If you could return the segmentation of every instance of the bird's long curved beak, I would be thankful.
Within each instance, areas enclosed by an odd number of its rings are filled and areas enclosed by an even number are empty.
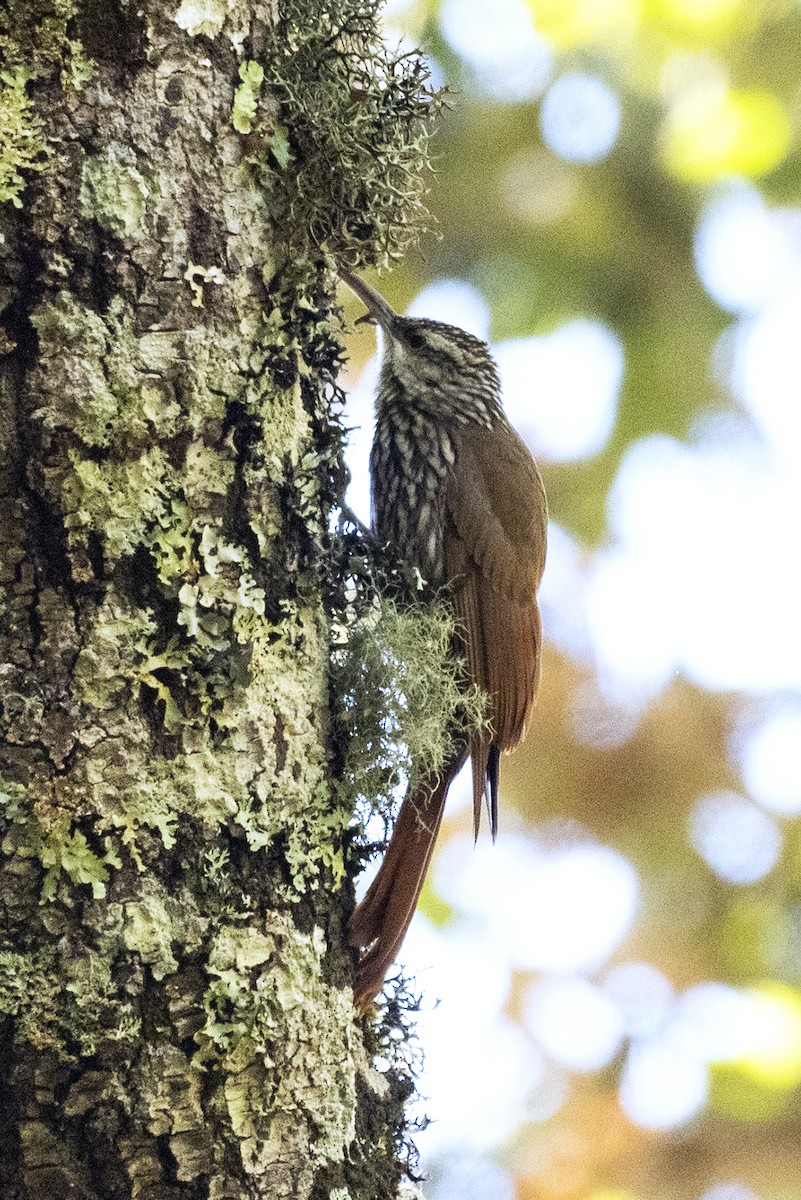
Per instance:
[[[340,277],[365,305],[371,315],[383,328],[389,332],[397,315],[384,298],[376,291],[362,280],[345,270],[340,270]]]

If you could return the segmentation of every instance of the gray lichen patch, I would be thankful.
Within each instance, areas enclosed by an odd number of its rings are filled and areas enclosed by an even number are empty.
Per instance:
[[[156,980],[160,980],[176,972],[180,966],[172,947],[193,955],[202,950],[210,919],[201,914],[190,891],[184,887],[176,897],[151,877],[144,880],[137,894],[139,899],[123,903],[122,938],[125,948],[136,955],[140,962],[147,964]]]
[[[130,235],[143,224],[150,191],[133,150],[127,146],[112,142],[101,155],[87,157],[84,162],[80,198],[85,214],[94,214],[105,228],[120,236]]]
[[[342,1160],[355,1134],[355,1066],[350,1044],[352,1038],[348,995],[324,983],[321,971],[326,951],[324,933],[317,927],[309,934],[301,934],[285,919],[275,915],[262,931],[232,927],[220,931],[210,955],[209,972],[214,979],[206,994],[207,1020],[201,1034],[210,1062],[221,1057],[229,1076],[224,1091],[229,1118],[242,1143],[243,1159],[250,1174],[259,1175],[277,1158],[282,1145],[292,1147],[292,1156],[308,1157],[310,1174],[315,1160]],[[263,1085],[267,1073],[276,1080],[269,1112],[263,1109]],[[311,1143],[307,1126],[291,1118],[298,1111],[304,1112],[319,1136]]]
[[[226,0],[182,0],[173,18],[176,24],[191,37],[204,36],[214,38],[223,30],[230,5]]]

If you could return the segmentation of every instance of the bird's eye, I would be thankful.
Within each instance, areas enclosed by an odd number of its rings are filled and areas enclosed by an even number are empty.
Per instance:
[[[421,333],[413,329],[405,331],[405,340],[408,346],[414,350],[419,350],[425,345],[425,338]]]

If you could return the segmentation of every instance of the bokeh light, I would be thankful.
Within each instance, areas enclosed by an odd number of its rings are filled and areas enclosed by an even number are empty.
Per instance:
[[[418,916],[403,947],[402,960],[431,999],[421,1010],[417,1028],[426,1053],[425,1098],[419,1107],[432,1121],[420,1143],[430,1155],[445,1150],[476,1153],[484,1152],[507,1135],[540,1090],[557,1106],[561,1100],[542,1054],[521,1028],[502,1015],[507,979],[503,950],[465,929],[444,934]],[[481,1039],[473,1036],[476,1029],[483,1030]],[[472,1003],[467,1007],[463,1001],[468,994]]]
[[[577,1071],[595,1071],[608,1064],[617,1052],[623,1035],[623,1017],[613,998],[605,991],[585,979],[568,977],[546,979],[534,985],[527,997],[524,1007],[524,1016],[527,1026],[544,1050],[558,1062]]]
[[[436,1173],[433,1180],[436,1190],[437,1200],[463,1200],[467,1193],[472,1200],[515,1200],[515,1187],[513,1178],[497,1164],[484,1157],[476,1157],[466,1154],[462,1157],[452,1159],[443,1171]]]
[[[637,24],[639,5],[628,0],[537,0],[534,10],[537,26],[557,48],[563,49],[605,42],[613,42],[621,38],[630,37]]]
[[[578,186],[573,168],[555,155],[539,147],[526,146],[505,162],[499,181],[500,200],[504,207],[522,224],[532,227],[551,224],[562,218],[571,210],[578,196]]]
[[[747,3],[742,0],[658,0],[656,7],[658,14],[668,27],[686,34],[691,34],[701,39],[711,38],[728,33],[737,22],[744,19]]]
[[[624,698],[618,698],[603,692],[594,678],[589,678],[576,686],[570,709],[570,729],[577,742],[586,746],[607,750],[624,745],[634,733],[637,727],[640,715],[636,705],[627,705]]]
[[[797,453],[801,440],[801,405],[798,401],[798,381],[801,376],[801,345],[796,335],[801,294],[801,269],[796,269],[773,303],[749,320],[741,322],[736,328],[729,382],[734,393],[754,419],[773,455],[788,467],[787,474],[777,477],[783,487],[794,490],[792,499],[798,500],[801,488],[797,466]],[[797,583],[798,565],[796,557],[785,553],[780,556],[778,565],[789,558]]]
[[[748,1029],[749,1037],[737,1062],[740,1068],[765,1087],[784,1089],[796,1088],[801,1082],[801,997],[798,992],[786,985],[770,982],[748,990],[748,995],[753,1007],[753,1017]]]
[[[494,0],[490,20],[483,0],[443,0],[439,16],[442,33],[450,44],[476,73],[478,86],[486,94],[503,101],[521,101],[540,94],[551,72],[552,54],[547,42],[535,30],[529,9],[523,0]]]
[[[753,1031],[758,1025],[762,1014],[750,993],[719,982],[710,982],[692,986],[678,997],[670,1021],[673,1040],[688,1054],[707,1063],[731,1062],[741,1056],[753,1042]]]
[[[471,851],[472,839],[452,838],[442,849],[434,868],[437,891],[450,903],[481,921],[494,946],[508,955],[511,962],[527,970],[568,971],[592,970],[604,962],[629,931],[635,916],[639,892],[637,874],[627,860],[608,847],[583,843],[548,848],[510,833],[494,846],[483,840]],[[547,919],[532,920],[531,914],[549,914]],[[492,895],[492,905],[484,904],[483,896]]]
[[[695,849],[714,871],[729,883],[740,885],[752,884],[763,878],[776,865],[782,846],[781,832],[773,820],[748,800],[732,792],[717,792],[698,798],[690,814],[690,836]]]
[[[621,1018],[624,1033],[631,1038],[646,1037],[654,1033],[664,1025],[673,1004],[674,990],[669,980],[651,964],[646,962],[625,962],[607,972],[603,987],[615,1004]]]
[[[549,638],[564,653],[578,660],[587,659],[591,648],[583,595],[584,575],[590,558],[568,531],[551,520],[548,531],[548,555],[539,594],[540,605]]]
[[[613,428],[624,367],[624,358],[619,339],[600,322],[583,319],[568,322],[549,335],[502,342],[493,347],[501,374],[505,407],[512,421],[537,454],[552,460],[563,461],[587,457],[602,450]]]
[[[624,1112],[637,1124],[649,1129],[663,1129],[679,1127],[695,1117],[706,1104],[709,1092],[709,1079],[706,1065],[693,1056],[682,1053],[669,1039],[652,1038],[633,1045],[626,1060],[620,1086],[620,1101]]]
[[[761,1200],[757,1193],[744,1184],[733,1182],[715,1184],[701,1195],[698,1200]]]
[[[801,696],[795,699],[782,701],[745,742],[741,751],[741,765],[744,783],[753,797],[768,810],[781,814],[796,814],[801,812]]]
[[[736,313],[748,313],[764,308],[801,267],[801,211],[794,209],[771,211],[756,188],[741,183],[725,190],[707,205],[698,224],[695,240],[695,258],[699,275],[710,295],[722,306]]]
[[[588,163],[598,162],[609,154],[617,139],[621,118],[619,101],[609,87],[596,77],[576,72],[570,72],[561,76],[549,89],[543,100],[541,110],[541,124],[543,139],[550,148],[567,160]]]
[[[597,556],[588,574],[585,593],[586,619],[596,659],[609,684],[643,696],[654,695],[679,668],[706,687],[750,689],[801,685],[801,640],[793,635],[801,600],[801,573],[798,557],[786,551],[792,543],[792,514],[801,508],[801,476],[775,472],[759,446],[749,442],[688,445],[657,435],[634,444],[627,452],[609,496],[610,523],[618,542]],[[748,567],[741,566],[744,545],[748,547]]]

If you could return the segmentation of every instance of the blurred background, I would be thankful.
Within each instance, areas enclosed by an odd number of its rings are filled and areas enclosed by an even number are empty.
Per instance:
[[[501,833],[472,845],[467,785],[452,788],[438,856],[401,958],[423,996],[418,1032],[425,1061],[418,1112],[432,1121],[417,1137],[429,1200],[797,1200],[801,1193],[801,79],[801,3],[793,0],[413,0],[386,8],[385,37],[427,47],[435,81],[450,88],[450,112],[440,124],[430,202],[439,232],[377,284],[397,309],[462,325],[490,341],[502,372],[506,410],[541,464],[551,506],[549,557],[541,597],[547,643],[540,703],[526,743],[502,765]],[[350,503],[368,521],[375,334],[361,325],[349,342]],[[342,294],[351,322],[362,311]]]

